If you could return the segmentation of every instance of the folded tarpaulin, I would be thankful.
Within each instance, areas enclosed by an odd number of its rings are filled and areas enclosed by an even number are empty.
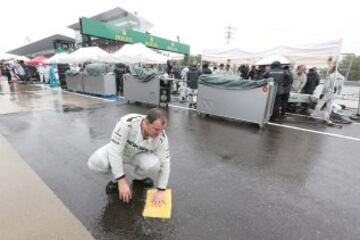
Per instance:
[[[93,76],[98,76],[102,74],[105,74],[111,71],[110,65],[109,64],[99,63],[92,63],[94,64],[90,64],[86,65],[85,70],[88,75]]]
[[[136,67],[136,65],[132,70],[132,75],[138,80],[145,82],[147,82],[155,78],[159,73],[157,70],[140,67]]]
[[[217,88],[232,90],[246,90],[251,89],[258,88],[265,85],[270,81],[272,81],[272,78],[257,80],[249,80],[243,79],[238,75],[215,74],[214,74],[204,74],[199,77],[199,84],[208,85],[206,86]]]

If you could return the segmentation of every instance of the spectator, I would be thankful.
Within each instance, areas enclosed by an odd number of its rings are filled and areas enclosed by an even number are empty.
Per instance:
[[[198,79],[201,74],[201,72],[200,72],[195,64],[192,64],[190,67],[189,71],[187,74],[187,95],[190,109],[191,107],[196,108],[197,99],[198,85]]]
[[[296,70],[293,76],[294,76],[292,87],[292,89],[291,90],[295,92],[300,93],[305,85],[307,80],[305,71],[305,67],[303,65],[299,65]]]
[[[212,74],[212,72],[209,68],[208,64],[203,64],[202,69],[202,74]]]
[[[289,71],[282,69],[279,61],[274,61],[271,65],[269,71],[264,75],[265,79],[270,77],[274,79],[274,81],[277,85],[277,91],[274,104],[273,113],[270,119],[271,121],[275,121],[280,117],[285,117],[285,113],[287,104],[289,97],[290,89],[292,82],[292,78],[290,74],[289,76]]]
[[[216,74],[221,74],[225,73],[224,64],[220,64],[219,67],[219,69],[217,69],[213,72]]]
[[[319,75],[316,71],[316,68],[311,68],[310,70],[309,68],[309,73],[307,75],[307,80],[305,85],[303,89],[303,93],[309,94],[313,94],[314,91],[319,84],[320,83],[320,79]]]

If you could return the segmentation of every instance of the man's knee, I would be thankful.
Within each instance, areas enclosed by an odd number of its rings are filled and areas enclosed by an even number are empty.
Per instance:
[[[90,157],[87,162],[88,168],[96,172],[104,173],[108,173],[110,171],[110,167],[108,162],[107,159],[107,153],[105,147],[106,146],[102,147],[93,153]]]

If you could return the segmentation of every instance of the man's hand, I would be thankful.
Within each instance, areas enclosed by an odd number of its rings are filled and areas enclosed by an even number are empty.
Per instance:
[[[125,178],[123,178],[118,180],[119,196],[120,200],[121,200],[126,203],[129,203],[132,198],[132,194],[129,186]]]
[[[152,205],[155,207],[160,207],[162,203],[163,204],[166,204],[165,200],[164,202],[165,196],[165,191],[161,191],[159,190],[153,195],[152,200]]]

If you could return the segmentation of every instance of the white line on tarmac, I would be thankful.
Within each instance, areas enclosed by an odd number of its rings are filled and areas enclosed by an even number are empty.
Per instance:
[[[319,117],[317,117],[313,116],[315,117],[311,116],[304,115],[293,113],[286,113],[286,115],[291,115],[289,116],[293,115],[291,116],[297,116],[305,118],[311,118],[323,120]]]
[[[322,118],[316,117],[310,116],[312,117],[308,116],[299,114],[290,113],[286,113],[286,115],[295,116],[301,117],[309,119],[314,118],[312,119],[317,119],[322,120]],[[359,125],[360,123],[356,122],[352,122],[351,125]],[[347,117],[349,117],[348,115]]]
[[[349,140],[358,141],[360,142],[360,138],[352,137],[339,134],[323,132],[319,131],[302,128],[293,126],[280,124],[268,122],[267,124],[270,125],[281,127],[282,127],[295,130],[302,131],[319,134],[322,135],[330,136],[340,138]],[[171,107],[176,108],[193,111],[196,111],[196,109],[192,109],[187,107],[184,107],[170,104],[167,106]],[[303,116],[304,115],[292,114],[293,115]],[[351,123],[354,124],[360,124],[360,123]]]
[[[332,133],[323,132],[319,131],[312,130],[304,128],[297,127],[293,126],[280,124],[274,123],[269,122],[268,125],[270,125],[287,128],[290,129],[301,131],[313,133],[317,133],[317,134],[330,136],[344,139],[356,141],[360,142],[360,138],[352,137],[338,134]]]
[[[194,111],[198,111],[195,109],[186,107],[180,106],[169,104],[167,105],[170,107],[177,108],[187,110]]]

